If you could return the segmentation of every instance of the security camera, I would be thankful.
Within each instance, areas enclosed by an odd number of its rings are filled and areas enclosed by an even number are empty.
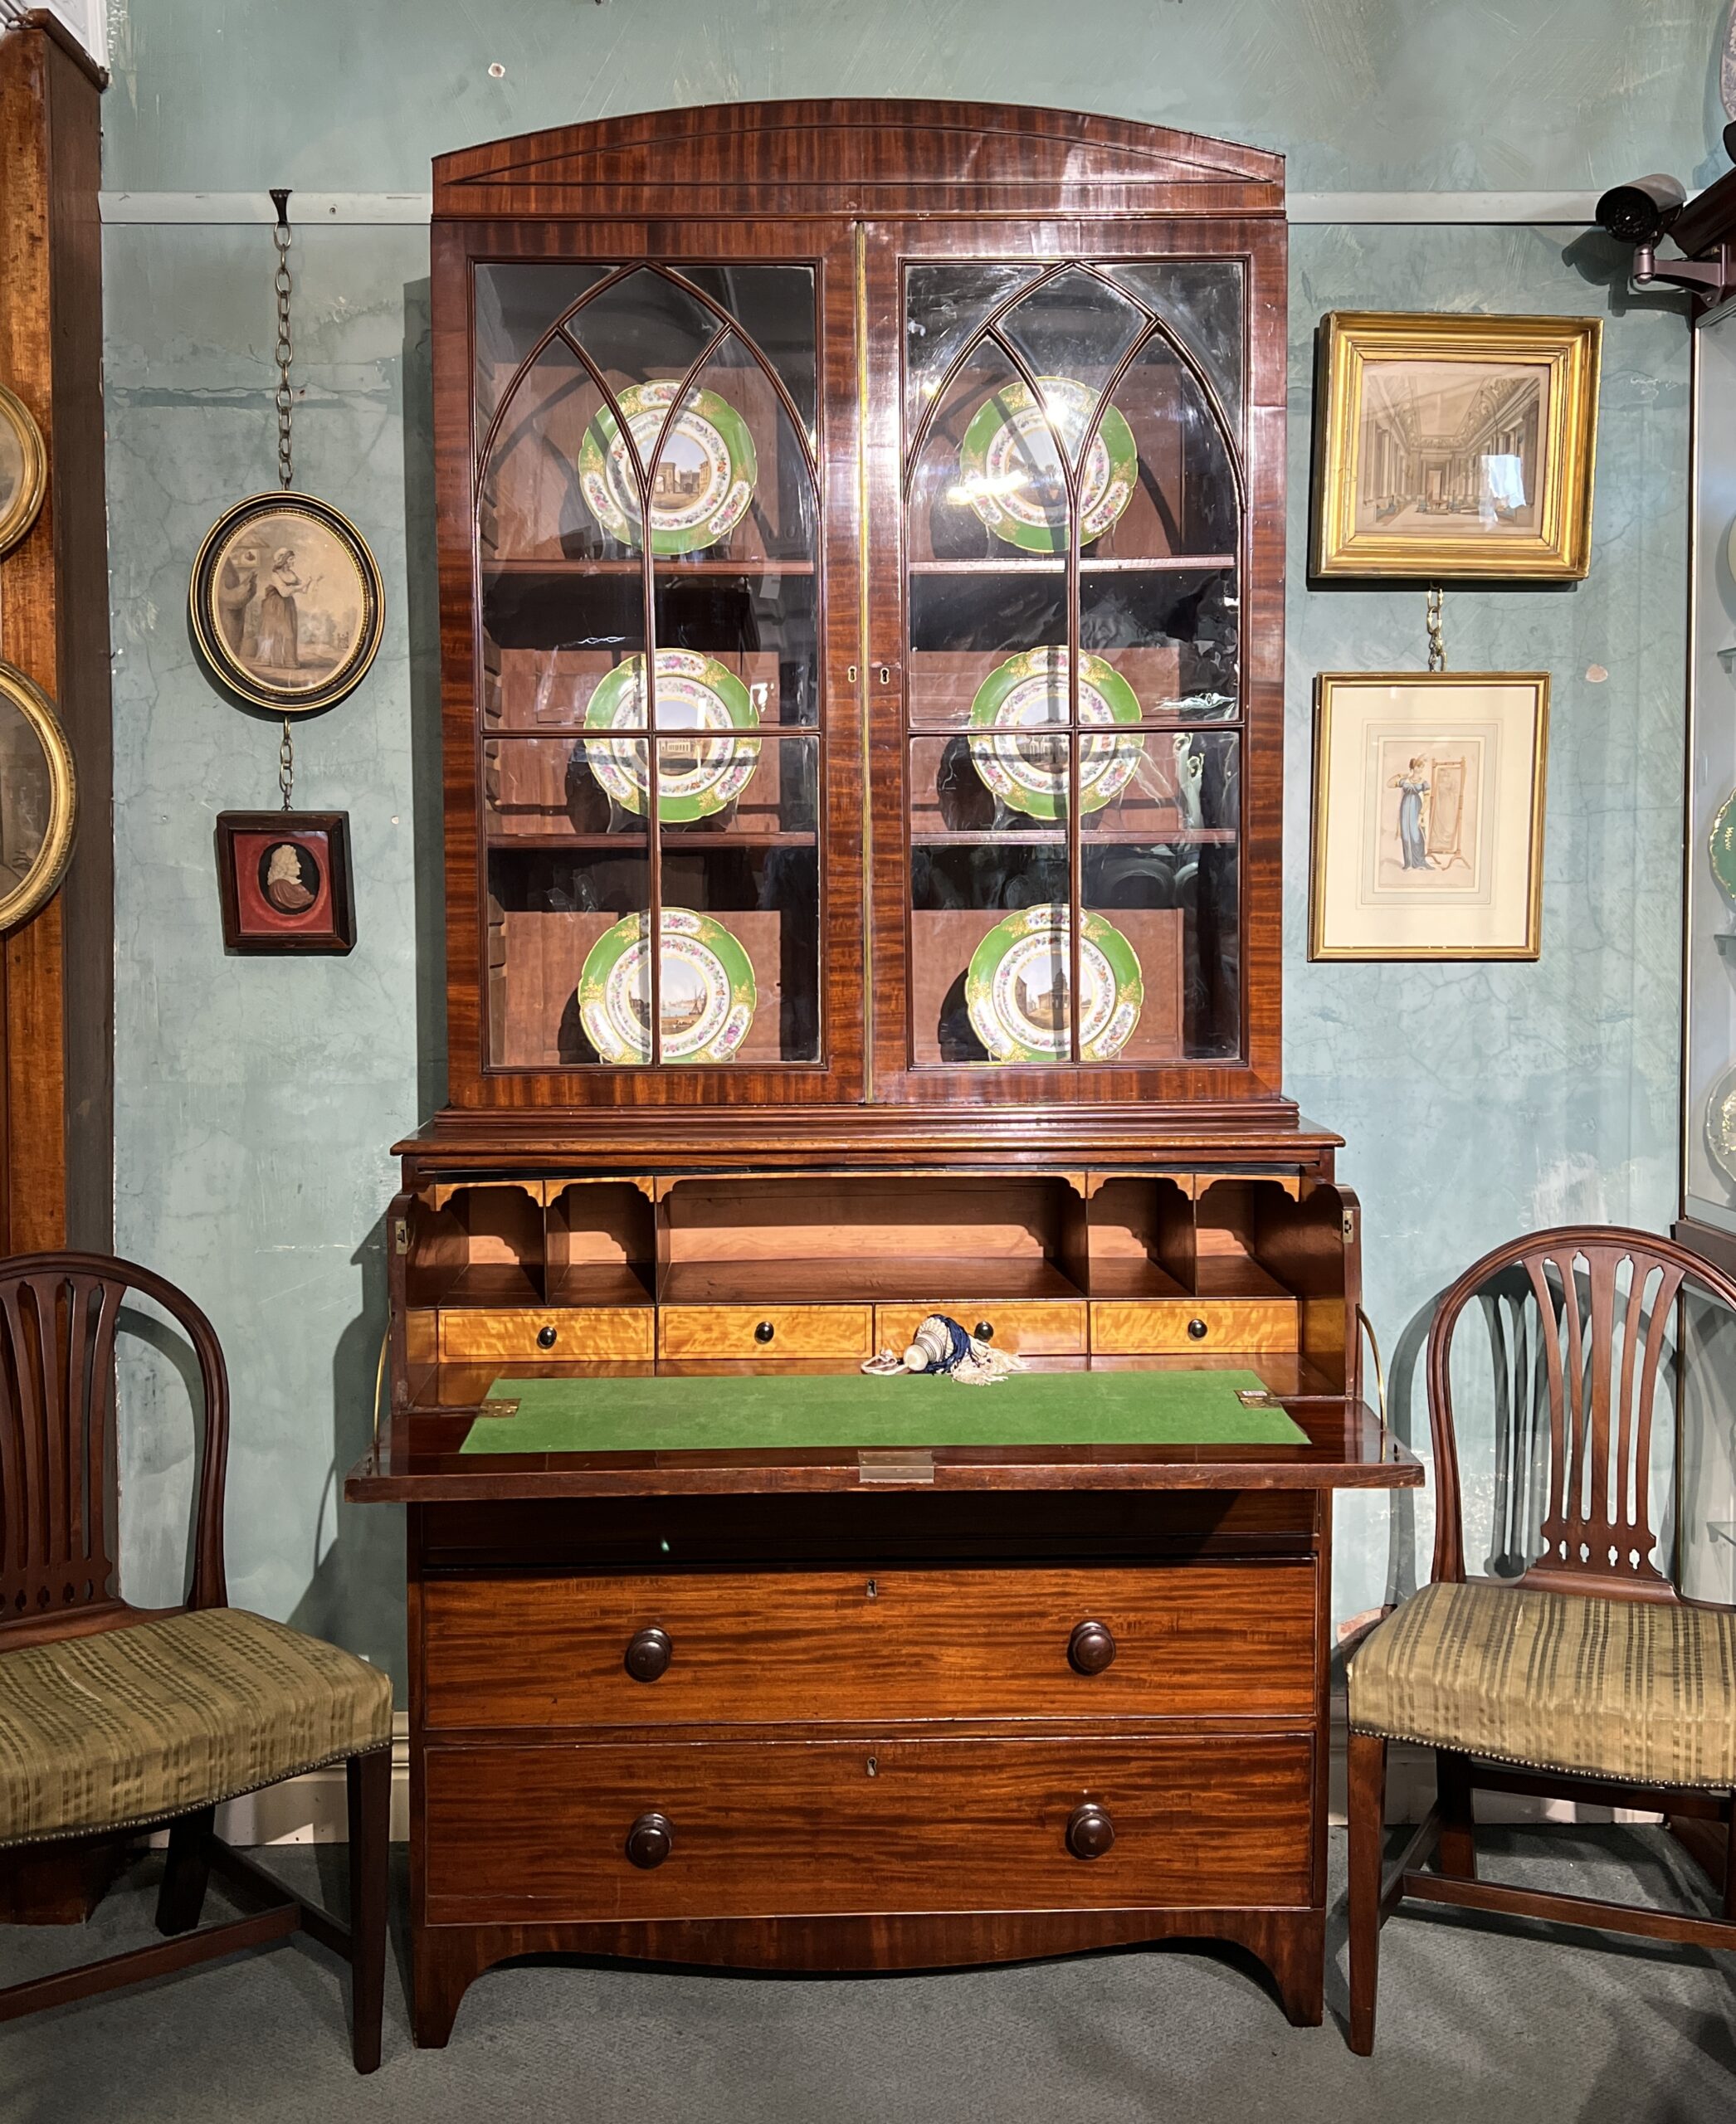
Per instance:
[[[1655,173],[1609,189],[1600,197],[1595,211],[1597,222],[1615,240],[1650,249],[1667,232],[1685,204],[1685,188],[1676,178],[1665,173]]]

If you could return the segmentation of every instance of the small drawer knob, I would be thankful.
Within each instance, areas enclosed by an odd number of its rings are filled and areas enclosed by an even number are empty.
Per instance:
[[[761,1320],[755,1327],[753,1332],[755,1342],[762,1345],[769,1344],[773,1340],[776,1331],[774,1323],[768,1320]]]
[[[1097,1802],[1085,1802],[1075,1808],[1068,1820],[1065,1837],[1068,1849],[1076,1858],[1088,1862],[1106,1854],[1114,1843],[1115,1831],[1108,1810]]]
[[[558,1339],[557,1330],[553,1324],[545,1324],[539,1329],[536,1338],[539,1347],[546,1350],[553,1348]]]
[[[1201,1341],[1207,1337],[1208,1332],[1208,1323],[1203,1318],[1196,1317],[1189,1320],[1187,1331],[1190,1338],[1195,1341]]]
[[[651,1626],[639,1630],[629,1641],[625,1659],[626,1669],[633,1678],[642,1683],[656,1682],[666,1670],[672,1657],[672,1643],[669,1634],[660,1627]]]
[[[635,1866],[644,1870],[652,1870],[664,1863],[671,1854],[673,1845],[673,1825],[667,1815],[656,1810],[641,1814],[632,1824],[626,1841],[627,1855]]]
[[[1116,1657],[1117,1645],[1110,1629],[1100,1621],[1091,1620],[1080,1622],[1071,1633],[1067,1652],[1071,1666],[1082,1675],[1096,1675],[1109,1667]]]
[[[975,1325],[973,1332],[976,1338],[986,1342],[994,1339],[995,1330],[992,1322],[980,1319]]]

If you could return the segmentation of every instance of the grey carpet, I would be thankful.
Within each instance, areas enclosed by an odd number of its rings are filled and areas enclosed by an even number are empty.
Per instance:
[[[340,1965],[302,1941],[0,2029],[0,2115],[7,2124],[206,2124],[206,2120],[510,2124],[570,2118],[595,2124],[1118,2124],[1170,2117],[1192,2124],[1284,2118],[1363,2124],[1693,2124],[1736,2117],[1736,1958],[1408,1907],[1384,1932],[1380,2041],[1372,2061],[1353,2059],[1343,2047],[1343,1908],[1333,1912],[1327,2025],[1293,2030],[1248,1965],[1235,1956],[1170,1946],[990,1971],[858,1980],[744,1978],[549,1962],[507,1966],[482,1977],[466,1996],[448,2050],[419,2053],[410,2043],[398,1967],[388,1971],[384,2064],[368,2081],[349,2068]],[[1617,1829],[1485,1833],[1488,1875],[1618,1897],[1705,1895],[1661,1832]],[[0,1982],[149,1939],[157,1860],[135,1864],[84,1932],[0,1930]],[[342,1897],[344,1854],[333,1849],[270,1854],[286,1878]],[[1334,1835],[1334,1892],[1342,1895],[1343,1838]]]

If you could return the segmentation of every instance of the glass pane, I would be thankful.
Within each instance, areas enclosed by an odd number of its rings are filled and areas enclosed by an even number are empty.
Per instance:
[[[778,376],[792,401],[811,445],[817,441],[817,361],[815,288],[813,270],[805,266],[720,265],[680,266],[680,276],[699,289],[732,317]]]
[[[475,268],[473,314],[474,348],[474,392],[479,435],[486,428],[515,373],[540,339],[590,289],[607,275],[608,266],[569,261],[479,264]]]
[[[948,363],[994,309],[1010,295],[1036,277],[1040,268],[1028,264],[974,262],[958,264],[915,264],[906,270],[905,375],[907,432],[914,433],[923,411],[939,387]]]
[[[1117,366],[1147,322],[1135,304],[1082,268],[1072,267],[1038,285],[1009,312],[998,329],[1041,383],[1052,422],[1062,433],[1070,460],[1077,467],[1088,429]],[[1086,473],[1086,527],[1095,520],[1090,497],[1107,494],[1113,476],[1110,459],[1117,455],[1117,438],[1110,414],[1094,437],[1093,452],[1103,460],[1095,473]]]
[[[1239,434],[1242,425],[1245,294],[1244,269],[1237,260],[1158,261],[1119,265],[1106,270],[1131,295],[1163,320],[1200,361],[1220,399],[1233,431]]]
[[[1231,1058],[1240,1051],[1239,857],[1234,835],[1145,841],[1106,833],[1090,835],[1083,856],[1088,938],[1095,917],[1119,935],[1135,961],[1141,1000],[1137,1021],[1119,1052],[1131,1065],[1182,1059],[1203,1060]],[[1111,938],[1099,937],[1105,952],[1121,963]]]
[[[535,558],[597,559],[624,555],[632,549],[633,529],[623,521],[614,524],[624,539],[603,525],[581,486],[581,460],[586,442],[601,418],[613,422],[604,397],[572,348],[557,338],[521,376],[508,398],[479,486],[477,530],[483,563]]]
[[[1236,573],[1234,569],[1085,570],[1080,577],[1080,632],[1085,648],[1109,661],[1131,687],[1144,719],[1212,722],[1236,719],[1240,714],[1240,628]]]
[[[1045,406],[1031,404],[1031,395],[1006,353],[987,340],[975,345],[934,406],[907,487],[907,554],[913,570],[947,572],[988,563],[1002,572],[1018,568],[1060,572],[1067,547],[1068,500],[1060,441]]]
[[[649,267],[641,267],[602,290],[568,319],[564,329],[583,348],[617,392],[656,378],[678,378],[696,361],[719,328],[720,320],[701,302],[672,280]],[[639,421],[630,406],[627,410],[637,432]]]
[[[535,840],[566,846],[606,845],[613,855],[627,853],[629,840],[645,840],[643,742],[515,737],[487,739],[483,745],[484,829],[490,843]]]
[[[1235,475],[1222,432],[1197,380],[1163,339],[1153,338],[1143,348],[1116,387],[1114,411],[1121,416],[1138,463],[1122,509],[1090,548],[1087,558],[1095,567],[1133,566],[1185,557],[1212,557],[1220,566],[1233,564],[1238,545],[1239,515]]]
[[[495,1065],[526,1069],[558,1069],[598,1060],[597,1050],[582,1021],[579,989],[588,967],[597,979],[617,960],[631,933],[637,933],[649,902],[649,851],[643,821],[621,821],[618,831],[573,835],[570,848],[490,845],[486,858],[489,1055]],[[625,1042],[617,1039],[617,1059],[625,1059]]]
[[[1143,843],[1160,839],[1192,845],[1233,843],[1240,827],[1240,739],[1231,733],[1170,728],[1086,735],[1082,740],[1082,833],[1100,841],[1124,839]]]

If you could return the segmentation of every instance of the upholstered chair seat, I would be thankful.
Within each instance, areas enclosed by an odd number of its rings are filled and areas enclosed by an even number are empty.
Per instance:
[[[211,1805],[303,1772],[390,1744],[393,1697],[388,1676],[344,1651],[242,1610],[214,1608],[0,1652],[0,1846],[131,1827]]]
[[[1458,1751],[1486,1760],[1661,1785],[1723,1790],[1736,1783],[1736,1612],[1475,1581],[1429,1584],[1382,1623],[1358,1648],[1349,1667],[1349,1721],[1353,1731]]]

